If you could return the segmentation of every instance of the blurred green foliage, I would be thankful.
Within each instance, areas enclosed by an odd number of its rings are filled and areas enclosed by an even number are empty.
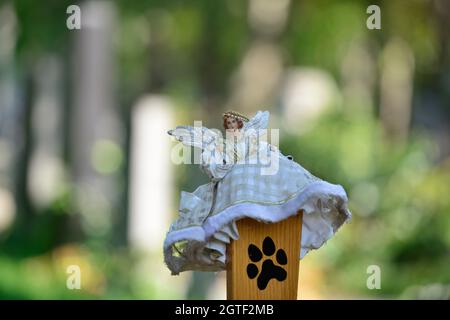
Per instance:
[[[331,73],[342,92],[341,63],[348,49],[355,40],[364,43],[378,66],[382,49],[389,39],[399,37],[406,41],[414,54],[415,66],[413,90],[413,124],[406,141],[397,142],[384,134],[378,107],[380,99],[376,93],[365,105],[353,105],[345,99],[320,116],[312,129],[302,134],[290,131],[282,132],[280,148],[283,153],[293,155],[296,161],[322,179],[343,185],[348,192],[354,219],[317,254],[315,266],[327,275],[324,281],[331,292],[340,292],[350,297],[409,298],[445,297],[450,280],[450,158],[444,152],[434,124],[441,119],[449,125],[450,91],[447,84],[450,71],[449,22],[437,18],[438,12],[433,1],[376,1],[382,8],[382,31],[369,31],[366,27],[366,7],[374,1],[305,1],[291,1],[287,26],[276,41],[283,54],[285,66],[311,66]],[[177,121],[185,123],[202,117],[207,125],[220,127],[220,111],[230,93],[230,82],[254,34],[248,23],[248,1],[116,1],[117,24],[113,31],[118,75],[117,96],[123,115],[122,121],[129,131],[131,107],[142,94],[153,92],[167,95],[176,103]],[[126,227],[105,237],[85,234],[79,226],[79,217],[73,214],[73,186],[69,185],[48,208],[36,209],[26,195],[26,188],[17,184],[17,218],[9,229],[0,234],[0,298],[9,299],[182,298],[186,295],[158,281],[158,274],[150,271],[153,261],[161,258],[160,252],[145,257],[128,249],[125,243],[113,239],[126,239]],[[0,5],[11,4],[17,17],[18,32],[14,56],[20,86],[26,94],[26,79],[38,58],[53,53],[65,61],[65,98],[68,102],[73,94],[69,87],[75,32],[65,28],[66,7],[74,2],[55,0],[42,3],[27,0],[3,1]],[[102,144],[92,161],[108,174],[120,167],[120,192],[128,192],[129,141],[123,150],[107,143]],[[66,290],[66,275],[62,267],[67,261],[84,265],[88,271],[83,290]],[[176,169],[177,190],[192,190],[207,179],[194,167]],[[379,264],[382,271],[382,290],[368,290],[366,267]],[[197,274],[193,281],[201,281],[187,290],[188,297],[205,298],[207,287]],[[436,113],[430,125],[419,117],[428,113]],[[70,167],[70,150],[65,147],[65,164]],[[199,107],[213,101],[214,109]],[[271,113],[282,113],[276,104]],[[425,108],[439,100],[431,111]],[[19,181],[23,167],[17,166]],[[375,83],[379,76],[376,71],[372,76]],[[172,197],[175,204],[179,192]]]

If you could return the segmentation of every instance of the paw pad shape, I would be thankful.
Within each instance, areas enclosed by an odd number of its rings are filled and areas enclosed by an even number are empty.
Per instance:
[[[262,251],[254,244],[250,244],[248,248],[248,254],[249,258],[253,263],[249,263],[247,266],[247,274],[250,279],[253,279],[258,276],[257,281],[257,285],[260,290],[264,290],[271,279],[275,279],[279,281],[284,281],[287,276],[286,270],[282,267],[275,265],[271,258],[266,258],[275,254],[275,259],[278,264],[283,265],[287,265],[287,255],[283,249],[276,250],[275,242],[269,237],[267,237],[263,240]],[[264,258],[261,269],[261,271],[255,263],[260,261]]]

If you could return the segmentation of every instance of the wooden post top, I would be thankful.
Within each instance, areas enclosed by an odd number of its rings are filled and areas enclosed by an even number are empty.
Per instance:
[[[292,299],[297,299],[300,247],[302,220],[302,214],[300,210],[298,214],[280,222],[272,224],[267,224],[248,218],[237,221],[237,225],[239,233],[239,239],[230,243],[227,248],[228,261],[227,268],[227,299]]]

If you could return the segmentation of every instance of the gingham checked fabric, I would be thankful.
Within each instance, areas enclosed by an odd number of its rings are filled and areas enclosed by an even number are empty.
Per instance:
[[[216,201],[213,211],[213,214],[223,211],[227,207],[240,202],[253,202],[265,204],[279,204],[285,201],[300,191],[308,184],[318,179],[305,170],[298,164],[281,155],[279,156],[279,167],[276,174],[262,174],[262,170],[263,166],[256,164],[236,164],[233,168],[223,179],[218,182]]]

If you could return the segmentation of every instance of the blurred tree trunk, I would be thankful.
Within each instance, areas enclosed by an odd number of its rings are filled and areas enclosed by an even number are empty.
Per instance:
[[[23,95],[23,102],[19,112],[19,127],[16,145],[18,149],[18,153],[15,171],[16,175],[15,179],[16,183],[15,193],[17,208],[17,221],[19,229],[30,227],[29,221],[33,218],[33,209],[31,204],[27,186],[30,157],[32,146],[31,126],[32,110],[35,89],[35,85],[33,77],[30,71],[26,71],[26,75],[24,76],[23,85],[24,90]]]
[[[71,114],[70,134],[71,158],[71,168],[74,185],[74,201],[77,213],[81,215],[85,232],[91,236],[105,241],[115,237],[113,231],[117,221],[124,221],[119,210],[119,172],[123,157],[124,129],[118,115],[116,100],[115,53],[113,41],[113,34],[116,24],[115,4],[111,2],[88,1],[83,3],[82,9],[83,15],[83,28],[78,32],[75,38],[75,48],[73,64],[74,71],[73,90],[74,105]],[[119,161],[118,168],[114,161]]]

